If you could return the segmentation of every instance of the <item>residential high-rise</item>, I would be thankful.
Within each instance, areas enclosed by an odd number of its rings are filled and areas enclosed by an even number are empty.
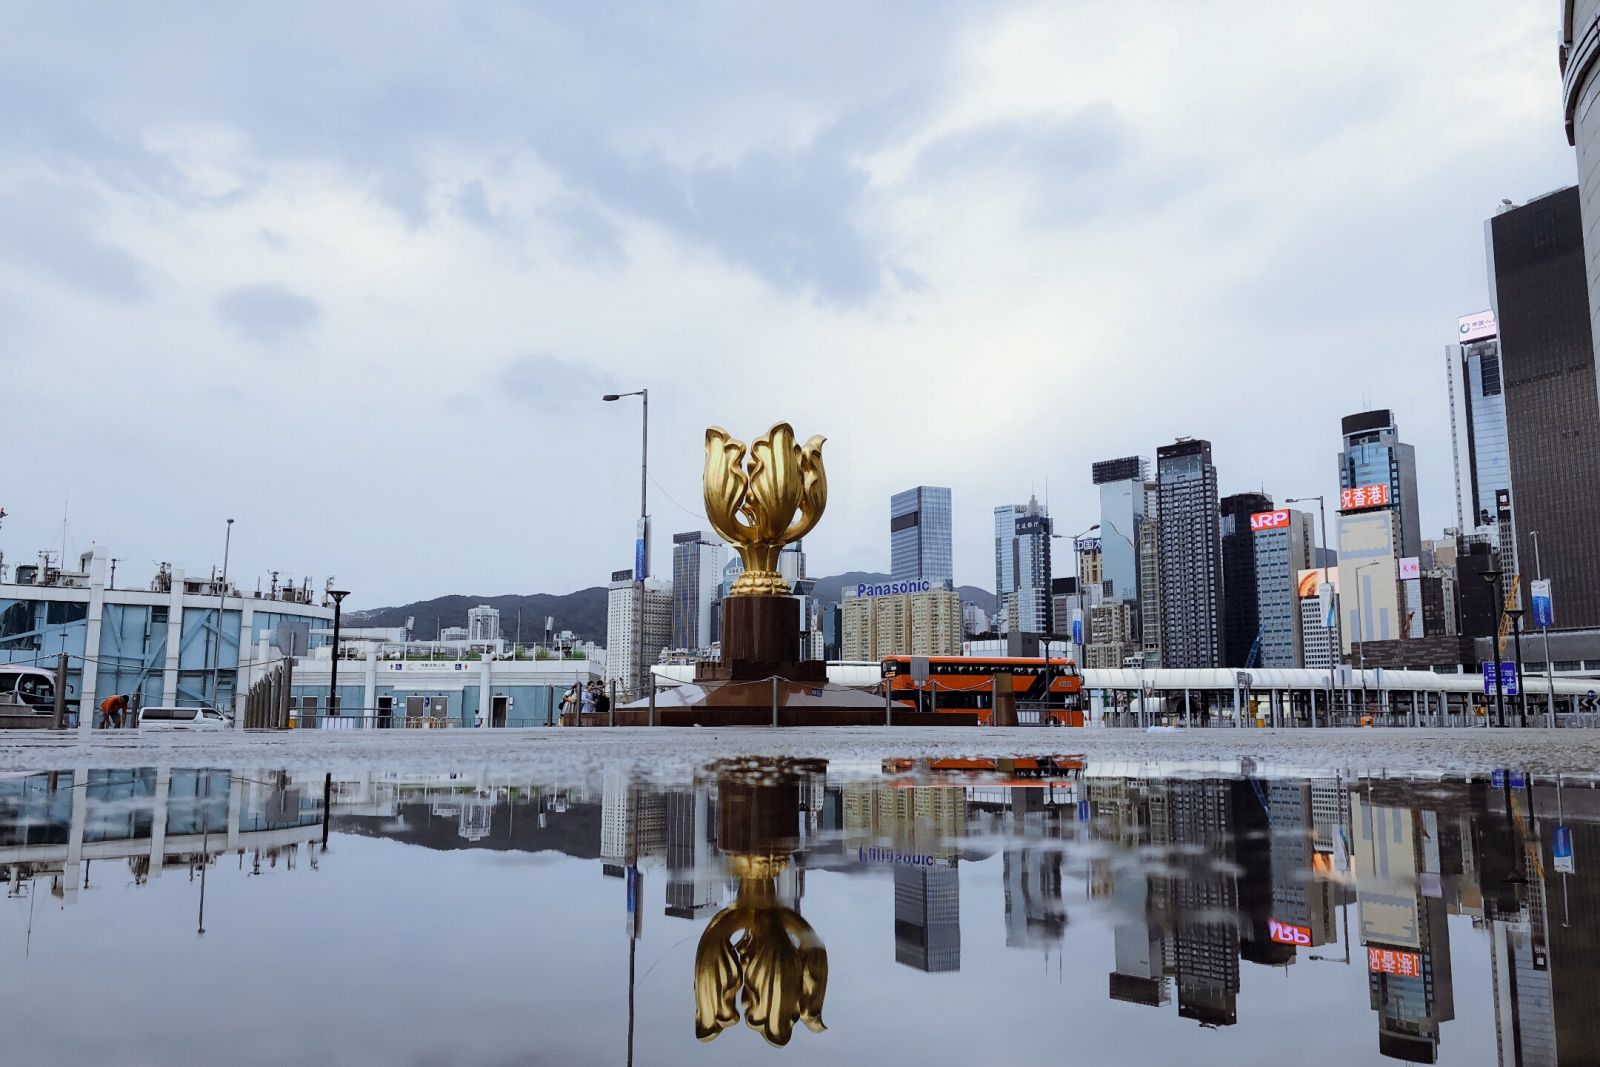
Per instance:
[[[467,611],[467,639],[473,642],[492,642],[500,639],[500,611],[489,605],[480,605]]]
[[[1491,310],[1458,319],[1458,342],[1445,348],[1456,486],[1457,528],[1465,532],[1489,532],[1499,540],[1502,559],[1515,562],[1514,522],[1501,522],[1502,511],[1514,513],[1501,358],[1496,320]]]
[[[1538,531],[1542,574],[1552,582],[1557,622],[1563,626],[1600,626],[1600,552],[1595,552],[1595,531],[1600,528],[1600,399],[1596,393],[1589,282],[1594,266],[1592,249],[1586,272],[1585,237],[1578,187],[1570,187],[1498,213],[1488,224],[1493,305],[1498,323],[1518,558],[1527,577],[1533,556],[1530,531]],[[1584,189],[1591,190],[1596,178],[1591,174]]]
[[[1273,499],[1261,493],[1245,492],[1223,497],[1219,503],[1224,609],[1223,666],[1245,667],[1260,634],[1256,567],[1255,532],[1252,528],[1252,516],[1273,510]]]
[[[1218,488],[1209,441],[1182,438],[1157,450],[1162,666],[1166,668],[1216,667],[1222,664],[1223,601]]]
[[[1093,463],[1092,477],[1100,496],[1100,536],[1105,595],[1117,600],[1136,601],[1139,595],[1139,563],[1138,540],[1145,516],[1145,485],[1149,477],[1147,460],[1136,456]]]
[[[1138,538],[1139,578],[1139,638],[1145,669],[1160,668],[1162,643],[1161,624],[1159,491],[1157,483],[1148,482],[1144,485],[1145,515]]]
[[[897,581],[911,579],[952,580],[953,573],[951,489],[944,487],[920,486],[892,495],[890,503],[890,538],[891,578]]]
[[[635,649],[639,623],[635,611],[635,600],[638,590],[634,582],[633,569],[613,571],[608,594],[607,631],[607,682],[617,681],[619,699],[632,699],[644,694],[644,679],[638,674]],[[658,661],[662,650],[670,646],[672,635],[672,587],[670,582],[650,577],[643,584],[643,642],[645,671]]]
[[[690,531],[673,535],[672,616],[671,647],[693,651],[708,648],[713,644],[712,614],[723,570],[723,545],[712,532]]]
[[[1340,483],[1339,534],[1342,651],[1349,653],[1356,644],[1423,636],[1421,613],[1407,611],[1400,564],[1403,558],[1420,567],[1421,542],[1414,448],[1400,441],[1392,410],[1376,409],[1345,417],[1341,424],[1343,448],[1338,458]]]
[[[1004,505],[995,509],[995,545],[997,597],[1008,627],[1024,633],[1052,633],[1050,602],[1052,524],[1047,512],[1033,496],[1027,505]]]
[[[1299,589],[1300,572],[1310,567],[1312,558],[1312,517],[1307,513],[1291,509],[1272,509],[1252,515],[1247,521],[1252,530],[1254,557],[1254,597],[1260,645],[1256,664],[1265,668],[1296,668],[1304,665]]]
[[[946,583],[936,586],[925,581],[845,588],[841,605],[841,659],[856,661],[874,661],[890,655],[959,656],[963,637],[961,596]]]

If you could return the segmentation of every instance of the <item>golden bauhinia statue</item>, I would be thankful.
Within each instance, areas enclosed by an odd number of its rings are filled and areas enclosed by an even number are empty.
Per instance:
[[[826,438],[814,435],[802,447],[789,423],[777,423],[749,447],[749,462],[746,466],[746,446],[718,426],[707,429],[704,497],[707,519],[717,534],[737,548],[746,568],[731,588],[730,596],[788,596],[792,589],[779,573],[779,555],[785,545],[805,536],[818,522],[826,505],[827,485],[821,451]]]
[[[789,861],[783,855],[737,854],[728,856],[728,869],[739,882],[735,901],[711,919],[700,939],[695,961],[696,1036],[707,1042],[738,1021],[741,1002],[746,1023],[774,1046],[787,1045],[798,1022],[819,1033],[826,1029],[821,1018],[828,974],[827,950],[811,926],[793,909],[779,902],[774,882]]]

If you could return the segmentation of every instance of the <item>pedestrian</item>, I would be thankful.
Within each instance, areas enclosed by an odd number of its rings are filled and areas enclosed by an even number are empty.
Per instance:
[[[604,715],[608,713],[611,709],[611,699],[607,693],[602,688],[597,690],[594,700],[594,709],[597,714]]]
[[[579,698],[580,684],[576,682],[566,691],[560,703],[560,716],[564,718],[578,711],[580,696]]]
[[[583,690],[581,701],[581,712],[586,715],[594,713],[595,707],[596,687],[592,682],[588,687]]]
[[[121,728],[123,724],[123,717],[128,705],[127,697],[119,694],[106,698],[99,706],[101,714],[98,728]]]

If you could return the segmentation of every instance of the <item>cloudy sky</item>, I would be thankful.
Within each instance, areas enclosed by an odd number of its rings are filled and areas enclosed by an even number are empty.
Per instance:
[[[832,503],[807,548],[813,573],[887,566],[887,495],[920,482],[954,487],[957,580],[993,587],[991,508],[1039,493],[1069,532],[1097,520],[1091,461],[1153,450],[1181,434],[1212,439],[1223,493],[1262,488],[1279,497],[1333,491],[1339,416],[1389,405],[1418,451],[1426,529],[1455,521],[1442,355],[1458,316],[1487,306],[1482,223],[1503,196],[1521,201],[1576,180],[1561,126],[1555,0],[1354,1],[1339,5],[1082,0],[1037,4],[484,3],[12,5],[0,41],[0,496],[7,563],[50,547],[106,544],[125,576],[143,581],[160,559],[200,572],[221,561],[225,517],[236,517],[231,571],[246,586],[267,570],[340,579],[363,607],[446,593],[562,592],[599,582],[630,561],[638,481],[638,403],[600,404],[599,393],[649,386],[657,573],[665,572],[671,532],[698,528],[703,428],[715,422],[748,439],[779,419],[826,436]]]

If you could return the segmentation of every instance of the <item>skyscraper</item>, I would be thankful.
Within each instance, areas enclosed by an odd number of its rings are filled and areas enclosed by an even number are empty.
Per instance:
[[[1106,595],[1120,601],[1136,601],[1139,595],[1139,568],[1138,539],[1145,515],[1145,484],[1148,479],[1148,464],[1143,458],[1134,456],[1094,463],[1091,475],[1100,495],[1100,517],[1101,561]]]
[[[704,649],[713,643],[712,614],[723,569],[723,546],[712,532],[690,531],[673,535],[673,556],[672,647],[689,650]]]
[[[1600,554],[1594,550],[1595,531],[1600,528],[1600,398],[1596,391],[1584,234],[1579,189],[1570,187],[1497,214],[1488,224],[1492,294],[1499,332],[1517,552],[1526,573],[1533,558],[1530,531],[1538,531],[1542,570],[1552,584],[1558,623],[1564,626],[1600,626]]]
[[[1222,659],[1222,581],[1218,490],[1209,441],[1182,438],[1157,450],[1162,659],[1164,668],[1219,667]]]
[[[1273,499],[1261,493],[1245,492],[1222,498],[1219,506],[1224,604],[1224,666],[1245,667],[1260,630],[1257,596],[1256,555],[1251,516],[1272,511]]]
[[[1600,114],[1592,106],[1600,73],[1600,34],[1595,33],[1596,7],[1594,0],[1561,0],[1562,24],[1559,63],[1563,81],[1563,111],[1569,144],[1575,147],[1582,188],[1578,198],[1583,232],[1589,232],[1600,223]],[[1600,241],[1586,241],[1586,285],[1591,341],[1600,340]],[[1600,360],[1591,355],[1591,374],[1600,369]],[[1600,392],[1600,378],[1594,383]]]
[[[1343,448],[1338,458],[1340,486],[1339,546],[1342,650],[1349,653],[1353,644],[1423,636],[1421,612],[1405,612],[1406,599],[1400,584],[1400,559],[1420,560],[1421,544],[1414,448],[1400,441],[1394,416],[1390,409],[1376,409],[1345,417],[1341,424]]]
[[[636,652],[639,622],[635,612],[635,599],[639,591],[633,580],[633,569],[613,571],[608,592],[606,678],[618,682],[618,699],[633,699],[643,694],[646,679],[638,673]],[[661,651],[671,644],[672,588],[668,581],[650,578],[643,583],[643,642],[645,673],[658,661]]]
[[[898,581],[911,579],[952,580],[953,573],[951,489],[943,487],[919,486],[893,495],[890,504],[891,577]]]
[[[1254,559],[1254,595],[1260,646],[1257,662],[1263,668],[1296,668],[1304,665],[1299,589],[1299,573],[1310,567],[1312,556],[1312,520],[1308,513],[1290,509],[1273,509],[1252,515],[1247,521],[1252,530]]]
[[[928,866],[896,866],[894,873],[894,928],[897,963],[930,973],[959,972],[961,960],[960,903],[958,859],[940,859]]]
[[[1500,512],[1509,504],[1514,515],[1511,490],[1509,449],[1498,328],[1492,310],[1458,319],[1458,343],[1446,347],[1446,363],[1456,487],[1457,529],[1469,533],[1489,528],[1500,544],[1502,558],[1515,570],[1514,522],[1500,522]]]
[[[995,547],[997,596],[1001,615],[1008,628],[1025,633],[1050,633],[1052,624],[1050,607],[1051,583],[1051,519],[1034,496],[1027,505],[1005,505],[995,509]]]
[[[1160,668],[1162,643],[1161,624],[1159,489],[1158,483],[1146,482],[1144,486],[1145,514],[1138,538],[1139,578],[1139,640],[1145,669]]]

